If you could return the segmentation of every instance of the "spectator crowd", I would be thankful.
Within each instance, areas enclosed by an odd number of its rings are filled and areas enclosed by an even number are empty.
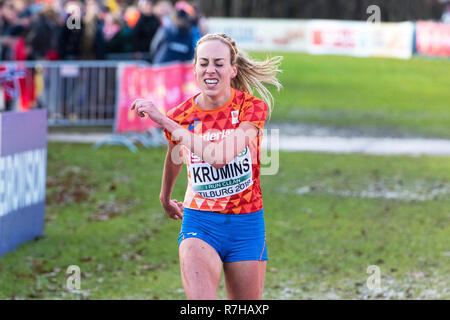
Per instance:
[[[185,1],[178,1],[174,5],[168,1],[139,0],[135,1],[115,0],[0,0],[0,60],[62,60],[143,59],[155,64],[177,61],[186,61],[192,59],[196,42],[206,31],[206,20],[198,4],[192,4]]]

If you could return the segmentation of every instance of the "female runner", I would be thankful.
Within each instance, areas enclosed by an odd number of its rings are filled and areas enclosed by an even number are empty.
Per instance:
[[[225,278],[227,299],[262,299],[267,259],[267,248],[260,181],[260,149],[264,124],[272,109],[273,97],[262,83],[272,84],[279,90],[282,86],[276,78],[282,56],[260,61],[251,60],[243,51],[237,49],[235,42],[224,34],[207,34],[197,42],[194,59],[194,73],[201,92],[163,115],[150,100],[138,99],[131,106],[142,118],[146,114],[163,128],[169,144],[164,167],[160,200],[166,214],[174,220],[183,219],[178,241],[180,265],[183,286],[188,299],[216,299],[223,267]],[[172,190],[184,160],[186,161],[188,173],[188,185],[183,203],[171,198]],[[252,89],[256,89],[262,100],[252,95]]]

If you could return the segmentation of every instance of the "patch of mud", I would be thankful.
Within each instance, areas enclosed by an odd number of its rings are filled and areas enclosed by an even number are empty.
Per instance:
[[[433,276],[419,272],[406,274],[400,278],[393,278],[382,274],[379,288],[373,289],[369,289],[366,283],[356,282],[350,279],[342,279],[336,287],[331,287],[325,283],[313,284],[307,281],[297,284],[290,280],[282,282],[273,287],[266,287],[264,290],[263,299],[286,300],[320,300],[324,299],[329,300],[353,299],[364,300],[369,300],[412,299],[416,300],[443,299],[450,299],[450,285],[448,277]]]
[[[450,155],[450,140],[436,139],[406,139],[394,138],[354,137],[322,136],[287,136],[279,134],[278,142],[274,133],[268,130],[263,139],[262,146],[264,149],[287,151],[303,151],[333,153],[345,153],[343,154],[353,153],[377,155],[412,155],[416,156],[423,155],[427,155],[446,156]]]
[[[371,184],[364,190],[345,190],[329,188],[321,188],[320,185],[303,186],[296,189],[296,193],[301,195],[306,194],[327,194],[342,197],[364,198],[375,199],[386,199],[406,201],[423,201],[436,200],[450,195],[450,184],[446,183],[438,183],[432,186],[425,186],[421,183],[416,183],[414,188],[409,189],[396,185],[393,187],[388,187],[382,184]]]
[[[392,129],[372,128],[359,128],[323,126],[309,124],[295,123],[276,123],[268,122],[265,126],[266,129],[279,129],[280,135],[287,136],[306,136],[327,137],[331,136],[342,137],[379,137],[402,138],[421,138],[421,137],[412,133]]]

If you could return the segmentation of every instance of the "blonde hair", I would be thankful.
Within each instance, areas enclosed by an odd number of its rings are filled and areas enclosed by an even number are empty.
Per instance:
[[[273,97],[269,90],[265,87],[263,83],[274,85],[278,91],[283,87],[277,78],[277,73],[282,72],[279,67],[283,58],[282,56],[270,57],[263,61],[257,61],[253,60],[243,51],[238,49],[234,40],[226,35],[224,34],[207,34],[198,40],[195,50],[194,63],[195,64],[197,60],[197,48],[201,43],[212,40],[218,40],[230,47],[231,65],[237,65],[237,76],[231,80],[231,87],[241,91],[253,94],[253,89],[255,89],[268,106],[268,120],[270,118],[274,101]]]

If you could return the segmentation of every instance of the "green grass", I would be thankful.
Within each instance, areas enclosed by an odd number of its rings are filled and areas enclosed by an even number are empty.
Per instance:
[[[281,152],[278,175],[261,177],[267,233],[269,259],[263,299],[366,298],[433,298],[449,299],[450,249],[448,245],[450,206],[450,157],[396,157]],[[184,299],[179,269],[177,242],[181,222],[168,219],[162,211],[158,199],[165,148],[157,148],[131,153],[124,148],[110,147],[94,150],[89,146],[50,143],[48,151],[48,177],[46,222],[45,233],[41,238],[24,244],[0,258],[0,299],[20,298],[34,299]],[[367,198],[364,193],[347,195],[341,192],[359,192],[364,190],[393,191],[432,196],[426,201],[377,198]],[[66,268],[71,265],[79,265],[82,273],[81,285],[82,293],[71,293],[66,290]],[[368,265],[378,265],[381,269],[381,290],[375,292],[366,288]],[[182,199],[186,185],[186,172],[183,168],[174,190],[174,198]],[[225,298],[224,284],[222,279],[218,297]]]
[[[446,138],[450,138],[450,59],[432,59],[415,58],[407,60],[376,58],[359,58],[340,56],[315,56],[293,53],[271,53],[271,56],[280,55],[284,56],[281,68],[283,72],[279,78],[284,87],[280,92],[273,91],[275,105],[271,120],[275,122],[300,122],[327,126],[365,128]],[[259,53],[252,53],[253,58],[263,59],[267,54]]]

